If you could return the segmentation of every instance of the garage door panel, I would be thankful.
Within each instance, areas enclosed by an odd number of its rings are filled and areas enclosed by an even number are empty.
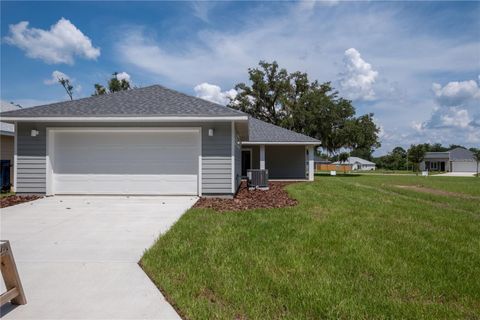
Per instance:
[[[53,141],[53,185],[54,193],[61,194],[163,194],[167,195],[180,194],[198,194],[198,158],[200,154],[199,131],[151,132],[138,131],[120,132],[116,129],[111,131],[91,132],[84,131],[66,132],[55,132]]]
[[[95,175],[74,175],[64,174],[62,175],[55,175],[54,182],[57,190],[56,194],[138,194],[153,195],[157,194],[168,195],[184,194],[189,195],[196,195],[197,183],[197,175],[105,175],[101,174]],[[111,188],[113,184],[116,188]]]
[[[178,160],[174,159],[164,158],[157,162],[152,162],[147,159],[140,160],[138,159],[133,159],[129,161],[121,161],[106,159],[105,160],[97,159],[96,162],[86,161],[70,162],[68,166],[56,166],[55,174],[146,174],[195,174],[198,170],[198,157],[195,162],[183,159]],[[61,161],[57,161],[57,163],[62,163]]]
[[[452,171],[455,172],[476,172],[476,162],[468,161],[455,161],[453,162],[452,163]]]

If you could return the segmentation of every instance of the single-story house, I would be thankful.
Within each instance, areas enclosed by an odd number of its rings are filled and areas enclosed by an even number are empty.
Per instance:
[[[339,165],[349,165],[351,166],[351,170],[375,170],[376,168],[376,164],[367,160],[357,157],[349,157],[347,161],[341,162],[340,161],[334,162],[334,164]]]
[[[270,179],[297,179],[314,180],[314,148],[321,143],[317,140],[253,118],[242,112],[157,85],[152,86],[7,112],[0,114],[3,121],[15,124],[15,165],[16,192],[52,195],[59,194],[129,194],[230,196],[235,194],[247,168],[269,169]]]
[[[14,125],[9,123],[0,122],[0,156],[2,163],[5,161],[9,161],[10,165],[10,182],[13,183],[14,169],[13,167],[14,163],[14,135],[15,137],[14,129]],[[1,101],[0,108],[0,112],[12,111],[20,108],[20,107],[9,102]]]
[[[435,171],[454,172],[476,172],[477,164],[473,153],[469,150],[459,147],[445,152],[426,152],[424,159],[420,165],[421,170]]]

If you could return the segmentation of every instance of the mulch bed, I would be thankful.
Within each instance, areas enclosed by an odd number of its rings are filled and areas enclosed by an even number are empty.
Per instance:
[[[20,196],[14,195],[10,195],[12,196],[8,196],[1,198],[0,199],[0,208],[3,208],[11,206],[18,204],[35,200],[42,198],[42,196],[32,195]]]
[[[297,205],[298,201],[289,197],[288,193],[284,189],[285,186],[295,182],[269,182],[269,190],[248,190],[246,183],[243,181],[236,195],[233,199],[209,198],[201,198],[194,206],[194,208],[206,208],[213,209],[220,212],[229,211],[238,211],[262,208],[274,208],[291,207]]]

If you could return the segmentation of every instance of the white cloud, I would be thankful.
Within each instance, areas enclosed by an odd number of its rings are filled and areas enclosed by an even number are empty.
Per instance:
[[[56,70],[52,72],[51,77],[50,79],[46,79],[44,80],[44,84],[49,85],[58,84],[59,79],[63,79],[70,80],[70,77],[61,71]]]
[[[458,81],[450,82],[443,87],[437,83],[433,83],[432,88],[434,92],[437,101],[440,105],[447,106],[456,106],[461,105],[470,101],[474,99],[480,99],[480,88],[475,80],[470,80],[466,81]]]
[[[365,10],[341,3],[337,6],[327,7],[308,2],[304,3],[295,3],[278,5],[274,15],[266,14],[269,5],[251,6],[247,15],[237,15],[234,22],[241,24],[242,28],[216,28],[208,25],[189,34],[189,41],[171,43],[153,30],[143,26],[126,25],[121,31],[115,49],[125,68],[141,72],[152,81],[160,81],[185,90],[203,82],[214,83],[223,88],[229,88],[235,83],[248,81],[247,69],[257,66],[259,60],[276,61],[287,70],[307,72],[312,80],[329,81],[344,95],[338,75],[345,71],[342,53],[348,48],[354,48],[362,54],[361,59],[370,64],[371,71],[378,73],[369,90],[365,90],[367,97],[374,97],[373,101],[354,101],[359,113],[375,112],[375,116],[384,126],[387,134],[381,142],[384,146],[393,141],[402,145],[411,141],[399,137],[417,133],[411,126],[412,120],[422,124],[429,119],[436,103],[431,93],[431,84],[437,80],[433,76],[440,74],[470,74],[478,62],[479,43],[476,38],[452,36],[434,32],[425,25],[413,27],[410,16],[403,10],[390,6],[368,5]],[[452,143],[459,141],[464,136],[445,133],[444,137]],[[467,110],[470,118],[475,119],[475,113],[470,108],[462,108]],[[282,6],[286,9],[280,14]],[[439,134],[434,137],[443,137]]]
[[[317,5],[326,6],[334,6],[338,4],[339,4],[340,0],[302,0],[298,2],[298,4],[297,9],[301,12],[307,12],[314,10]]]
[[[467,110],[454,107],[450,107],[452,108],[448,108],[447,112],[440,117],[442,121],[442,125],[446,127],[452,127],[467,128],[469,125],[471,121]]]
[[[74,25],[67,19],[61,18],[56,24],[51,26],[49,30],[33,28],[29,28],[29,21],[23,21],[9,26],[9,34],[5,38],[6,42],[23,50],[29,58],[33,58],[40,59],[47,63],[59,64],[61,63],[70,64],[74,64],[74,57],[77,56],[94,60],[100,56],[100,49],[93,47],[91,40],[86,36]]]
[[[424,124],[422,122],[412,121],[411,124],[411,128],[412,128],[417,132],[421,132],[425,130]]]
[[[119,72],[121,73],[117,73],[117,76],[116,74],[117,79],[121,81],[122,80],[126,80],[127,82],[131,83],[131,77],[128,73],[124,72]]]
[[[378,72],[374,70],[370,64],[363,60],[359,52],[354,47],[349,49],[344,52],[344,64],[345,70],[342,74],[342,78],[340,84],[344,93],[351,99],[356,100],[356,99],[363,100],[373,100],[375,97],[373,86],[378,75]]]
[[[216,103],[224,105],[229,104],[230,100],[236,98],[237,92],[234,88],[227,91],[222,92],[220,87],[216,85],[210,84],[205,82],[193,87],[197,97]]]
[[[411,125],[414,132],[408,134],[407,139],[411,143],[441,143],[447,145],[451,144],[474,145],[480,143],[480,132],[479,128],[480,124],[480,97],[478,85],[474,80],[468,80],[466,81],[452,81],[443,86],[437,83],[432,85],[434,95],[433,98],[436,103],[428,120],[421,122],[414,121]]]
[[[306,71],[313,78],[322,81],[336,81],[342,70],[342,62],[338,52],[344,52],[346,48],[352,47],[361,52],[368,49],[368,55],[375,58],[375,66],[381,67],[382,77],[388,78],[395,86],[410,91],[403,94],[413,96],[420,91],[426,94],[417,75],[439,70],[460,72],[469,69],[478,62],[474,59],[478,51],[478,43],[451,43],[445,39],[439,44],[438,39],[426,37],[417,40],[398,20],[395,12],[387,10],[370,10],[367,19],[364,13],[353,10],[340,14],[339,10],[348,9],[348,6],[340,5],[333,8],[335,15],[326,15],[323,8],[308,15],[298,14],[297,10],[290,10],[286,15],[265,16],[265,12],[260,9],[257,15],[253,9],[250,15],[242,20],[242,28],[233,30],[207,28],[198,30],[190,39],[173,49],[169,43],[162,43],[161,37],[157,38],[154,31],[141,26],[127,25],[122,31],[116,46],[117,52],[122,61],[130,67],[137,68],[154,79],[161,77],[173,84],[191,87],[204,81],[224,86],[246,80],[247,69],[256,65],[259,60],[276,61],[282,66],[291,71]],[[417,42],[414,50],[405,50],[413,41]],[[382,29],[382,33],[371,33],[372,29]],[[380,93],[375,90],[376,96],[380,99]],[[300,6],[296,2],[292,8]],[[322,19],[322,24],[318,24],[318,19]],[[438,52],[434,57],[430,52]],[[342,24],[337,23],[341,16]],[[376,85],[380,84],[377,77]]]
[[[46,85],[54,85],[59,84],[59,79],[64,79],[69,80],[71,85],[73,85],[74,89],[74,91],[78,94],[82,93],[82,88],[81,84],[76,82],[76,79],[72,78],[66,74],[60,71],[56,70],[52,72],[51,77],[52,78],[46,79],[42,82]]]
[[[433,83],[432,87],[434,94],[435,101],[437,104],[432,113],[430,119],[425,122],[425,126],[431,128],[443,128],[454,127],[460,129],[468,129],[478,126],[477,122],[480,118],[480,88],[475,80],[467,80],[465,81],[452,81],[443,86],[437,83]]]
[[[208,23],[209,21],[209,14],[212,9],[216,4],[216,2],[204,1],[195,1],[191,3],[191,6],[193,10],[193,14],[198,18],[203,21]]]

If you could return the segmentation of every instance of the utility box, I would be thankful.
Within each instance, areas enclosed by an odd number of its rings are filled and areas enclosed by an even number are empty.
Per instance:
[[[249,189],[255,189],[268,190],[268,170],[254,169],[251,169],[247,170],[247,184]]]

